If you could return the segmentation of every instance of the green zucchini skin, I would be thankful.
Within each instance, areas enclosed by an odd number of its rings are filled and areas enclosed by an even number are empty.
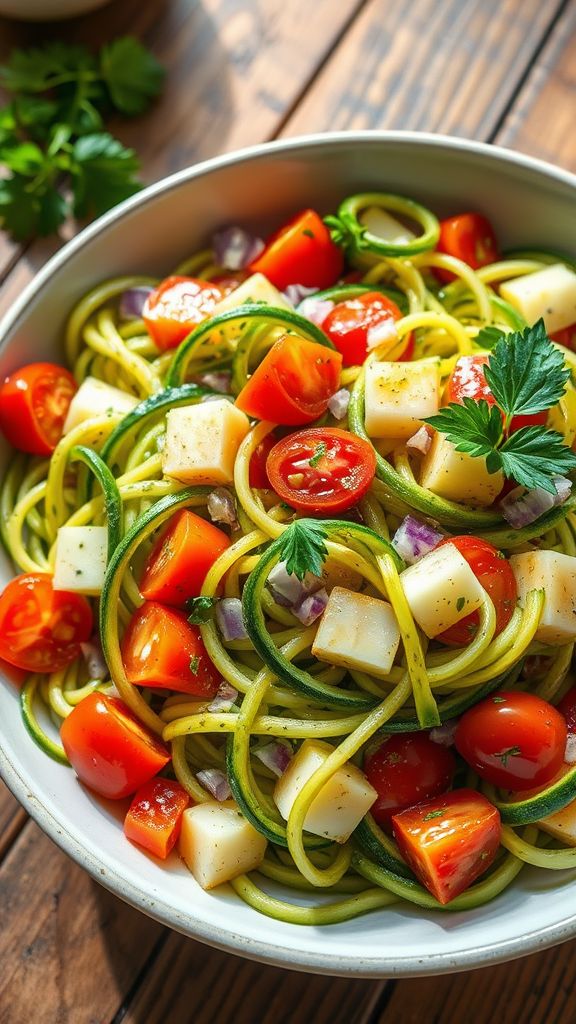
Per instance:
[[[493,787],[489,787],[489,798],[499,811],[503,823],[514,826],[524,825],[536,822],[564,808],[576,798],[576,765],[558,780],[541,792],[529,797],[511,802],[500,799]]]
[[[332,301],[336,304],[358,297],[363,294],[378,292],[390,299],[396,304],[405,316],[408,312],[408,301],[404,293],[396,289],[388,288],[378,284],[351,284],[338,285],[315,293],[310,297],[315,301],[320,300]],[[302,304],[296,309],[299,313]]]
[[[39,748],[53,760],[63,765],[70,766],[70,764],[63,749],[56,743],[51,740],[39,727],[34,716],[32,706],[32,699],[28,685],[25,685],[22,689],[20,696],[20,708],[23,722],[28,733]]]
[[[122,501],[116,481],[108,466],[98,454],[88,447],[79,445],[72,448],[70,456],[71,461],[81,461],[91,472],[103,491],[107,522],[108,542],[108,560],[120,542],[121,534]]]
[[[415,877],[405,862],[395,855],[392,842],[381,830],[369,812],[362,820],[353,833],[354,841],[358,848],[381,867],[391,871],[403,878],[415,881]]]
[[[437,217],[428,209],[412,199],[394,194],[379,192],[369,192],[349,196],[340,204],[336,216],[325,217],[325,222],[333,231],[333,238],[336,243],[344,246],[352,257],[356,255],[369,254],[380,257],[410,256],[432,249],[437,245],[440,232],[440,226]],[[393,214],[398,213],[415,221],[422,227],[422,233],[411,242],[388,242],[369,231],[359,220],[360,214],[369,207],[379,207]]]

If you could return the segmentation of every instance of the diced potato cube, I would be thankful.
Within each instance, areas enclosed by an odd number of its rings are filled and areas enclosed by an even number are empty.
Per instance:
[[[375,789],[370,785],[361,770],[352,764],[348,763],[335,772],[331,778],[322,788],[311,804],[304,822],[305,831],[342,843],[346,841],[373,804],[377,796]],[[283,818],[287,820],[295,801],[305,784],[333,751],[333,747],[323,741],[305,740],[274,788],[274,800]]]
[[[369,363],[366,368],[365,405],[365,425],[368,435],[373,438],[385,438],[390,437],[408,439],[420,427],[422,419],[438,412],[439,404],[439,367],[436,358],[412,363],[382,361]]]
[[[474,574],[468,563],[453,544],[447,543],[432,551],[400,574],[400,578],[407,601],[415,620],[426,635],[432,639],[481,606],[486,598],[486,592]]]
[[[261,273],[255,273],[221,300],[215,307],[212,316],[218,315],[245,304],[259,302],[273,307],[285,309],[293,309],[291,305],[278,289]]]
[[[62,432],[66,434],[86,420],[103,416],[117,414],[126,415],[138,404],[139,399],[130,394],[89,375],[81,384],[70,404]]]
[[[394,244],[405,244],[413,241],[417,236],[410,229],[381,207],[371,206],[362,211],[359,217],[359,221],[368,231],[382,240]]]
[[[500,295],[524,317],[528,324],[533,324],[542,317],[548,332],[552,333],[574,324],[576,320],[576,273],[563,263],[556,263],[536,272],[515,278],[500,285]]]
[[[108,551],[108,535],[107,528],[103,526],[65,526],[58,529],[56,545],[55,567],[53,581],[54,590],[71,591],[89,596],[96,596],[100,594],[104,583]]]
[[[233,800],[222,802],[210,801],[188,808],[183,814],[179,848],[185,863],[203,890],[211,889],[258,867],[264,857],[267,844],[266,839],[246,820]]]
[[[332,590],[312,647],[312,654],[320,660],[348,668],[358,669],[379,677],[385,677],[390,671],[400,643],[400,632],[394,611],[388,602],[362,594],[352,592],[336,585]]]
[[[233,481],[235,460],[240,445],[250,427],[248,416],[225,399],[171,409],[167,415],[166,438],[162,454],[162,467],[165,475],[187,484],[225,484]]]
[[[491,506],[501,490],[503,485],[503,476],[501,471],[492,474],[487,471],[485,459],[456,451],[454,446],[441,432],[435,432],[430,449],[422,461],[420,481],[421,486],[444,498],[476,507]]]
[[[510,559],[510,564],[516,579],[519,601],[522,606],[529,590],[544,589],[545,597],[541,619],[535,635],[536,640],[546,644],[559,645],[570,643],[576,640],[576,557],[550,550],[537,550],[513,555]]]
[[[576,846],[576,799],[560,810],[542,819],[537,822],[538,827],[545,831],[556,839],[570,846]]]

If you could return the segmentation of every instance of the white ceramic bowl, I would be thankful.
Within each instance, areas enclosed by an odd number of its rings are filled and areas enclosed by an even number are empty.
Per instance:
[[[170,177],[128,201],[85,230],[51,260],[17,302],[0,329],[0,372],[5,373],[35,358],[60,358],[59,341],[67,312],[85,291],[104,278],[132,272],[166,272],[204,241],[216,225],[238,221],[265,228],[307,204],[328,212],[345,194],[371,188],[394,191],[418,198],[441,214],[472,208],[482,209],[493,222],[503,245],[542,245],[573,252],[576,205],[576,177],[520,155],[468,141],[407,133],[361,133],[332,135],[281,142],[218,158]],[[257,914],[225,889],[204,894],[176,856],[165,868],[136,849],[123,839],[118,809],[83,791],[71,771],[50,761],[30,740],[20,720],[16,688],[9,684],[0,688],[0,768],[9,787],[49,836],[106,887],[141,910],[177,930],[221,948],[275,964],[339,975],[386,976],[449,972],[517,957],[576,935],[576,879],[567,872],[524,870],[516,883],[494,902],[469,913],[424,913],[406,906],[375,913],[343,924],[319,929],[280,924]],[[0,566],[4,581],[11,575],[5,557]]]

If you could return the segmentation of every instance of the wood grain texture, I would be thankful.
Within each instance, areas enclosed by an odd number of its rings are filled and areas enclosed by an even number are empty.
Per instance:
[[[0,862],[13,843],[26,822],[27,814],[12,795],[0,779]]]

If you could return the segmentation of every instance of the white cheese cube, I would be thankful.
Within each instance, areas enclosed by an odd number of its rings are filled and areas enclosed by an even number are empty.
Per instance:
[[[285,309],[293,309],[291,305],[278,289],[261,273],[255,273],[221,300],[215,307],[212,315],[215,316],[248,303],[263,303],[270,306]]]
[[[570,643],[576,640],[576,557],[549,550],[537,550],[513,555],[509,560],[516,580],[519,600],[522,606],[529,590],[544,589],[545,597],[541,619],[535,635],[536,640],[546,644],[559,645]]]
[[[388,602],[362,594],[352,592],[336,585],[332,590],[312,647],[312,654],[320,660],[348,668],[358,669],[379,677],[388,676],[400,643],[400,632],[394,611]]]
[[[172,409],[168,412],[165,444],[162,453],[162,466],[164,475],[178,480],[185,484],[200,484],[217,485],[229,483],[233,480],[235,460],[240,444],[248,432],[250,425],[247,415],[225,399]]]
[[[365,403],[365,427],[369,436],[375,438],[385,438],[389,437],[406,439],[412,436],[420,426],[422,419],[439,412],[439,366],[436,358],[412,363],[382,361],[369,363],[366,368]]]
[[[536,824],[540,828],[561,842],[569,846],[576,847],[576,799],[562,809],[540,820]]]
[[[210,801],[188,808],[183,814],[179,848],[185,863],[201,887],[206,891],[258,867],[264,857],[267,844],[266,840],[244,817],[233,800],[223,802]]]
[[[371,233],[383,241],[393,244],[405,244],[414,240],[417,236],[406,226],[381,207],[371,206],[361,212],[358,219],[363,226]]]
[[[486,507],[492,505],[502,489],[504,479],[501,471],[492,474],[488,472],[485,459],[456,451],[454,446],[441,432],[435,432],[430,449],[422,461],[420,480],[421,486],[444,498],[466,504],[473,507]]]
[[[576,320],[576,273],[563,263],[556,263],[536,272],[519,277],[500,284],[500,295],[521,314],[530,326],[542,317],[549,334],[574,324]]]
[[[108,535],[107,528],[103,526],[66,526],[59,528],[57,535],[53,586],[55,590],[71,591],[89,596],[96,596],[100,594],[103,586],[106,568],[108,551]]]
[[[481,606],[486,598],[486,592],[474,574],[468,563],[453,544],[447,543],[432,551],[399,575],[409,607],[415,620],[426,635],[432,639]]]
[[[342,843],[346,841],[375,801],[377,794],[360,769],[349,763],[345,763],[322,788],[311,804],[304,822],[304,831]],[[295,801],[305,784],[333,751],[333,747],[323,741],[305,740],[274,788],[274,800],[283,818],[287,820]]]
[[[114,414],[127,415],[139,402],[139,398],[89,375],[81,384],[70,404],[62,432],[66,434],[86,420]]]

